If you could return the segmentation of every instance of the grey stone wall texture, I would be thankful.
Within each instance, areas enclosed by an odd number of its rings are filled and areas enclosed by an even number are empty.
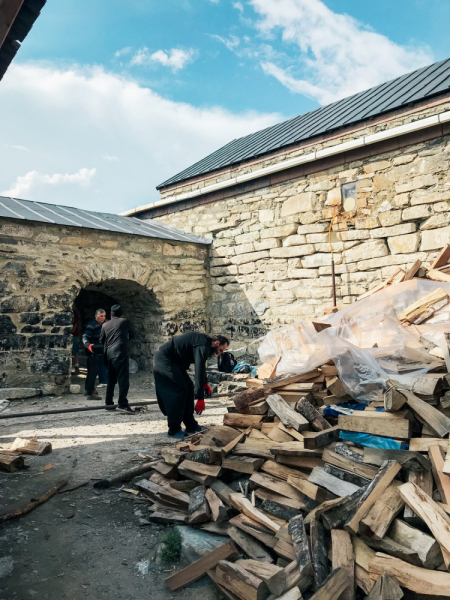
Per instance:
[[[199,245],[82,229],[4,219],[0,219],[0,387],[37,387],[50,384],[65,385],[69,376],[72,336],[73,304],[81,290],[99,291],[118,299],[124,308],[126,315],[132,319],[138,334],[131,348],[131,356],[137,360],[142,368],[150,368],[152,355],[156,347],[174,334],[189,330],[209,331],[208,302],[210,295],[210,286],[207,271],[208,246]]]
[[[332,304],[329,234],[330,220],[341,203],[342,184],[357,181],[357,218],[333,225],[332,242],[336,267],[337,305],[351,303],[360,295],[390,276],[399,268],[406,270],[418,259],[427,267],[440,249],[450,241],[450,127],[440,126],[414,134],[337,156],[330,160],[304,166],[262,185],[252,182],[252,190],[227,190],[227,197],[212,201],[201,198],[196,207],[191,199],[189,208],[178,210],[176,204],[142,213],[141,218],[152,217],[185,231],[212,237],[210,268],[212,288],[212,323],[215,330],[230,332],[236,347],[260,336],[267,330],[301,319],[323,314],[323,308]],[[173,195],[191,191],[286,159],[393,127],[448,110],[450,103],[441,101],[434,105],[417,109],[311,144],[209,175],[202,180],[187,182],[162,190],[162,197],[168,199]]]

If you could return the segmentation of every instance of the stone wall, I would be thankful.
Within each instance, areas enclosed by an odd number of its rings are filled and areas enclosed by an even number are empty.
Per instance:
[[[450,134],[437,137],[423,135],[423,139],[405,146],[396,141],[387,151],[347,161],[344,156],[330,168],[230,197],[177,212],[176,205],[157,219],[186,231],[213,237],[211,256],[212,306],[213,328],[229,332],[239,345],[261,335],[267,330],[302,318],[320,315],[332,302],[329,233],[330,221],[341,201],[341,186],[346,183],[357,181],[357,209],[356,218],[333,225],[332,240],[337,278],[337,304],[346,304],[391,275],[399,268],[408,269],[419,258],[425,268],[444,245],[450,242]],[[188,190],[189,186],[183,183],[174,193]]]
[[[210,287],[207,271],[208,246],[160,240],[130,235],[26,222],[0,218],[0,387],[37,386],[47,383],[65,384],[69,373],[72,337],[73,305],[81,289],[103,292],[120,301],[126,313],[134,322],[138,335],[130,352],[143,368],[149,368],[155,348],[173,334],[189,330],[209,331],[208,303]]]

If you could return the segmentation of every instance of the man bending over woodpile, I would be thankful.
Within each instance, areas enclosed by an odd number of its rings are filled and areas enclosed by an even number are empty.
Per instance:
[[[202,430],[194,417],[194,410],[200,416],[205,408],[205,394],[211,396],[211,389],[206,380],[206,361],[213,355],[220,355],[227,349],[229,342],[227,338],[221,335],[213,336],[195,332],[188,332],[173,338],[161,346],[155,353],[153,362],[157,401],[161,411],[167,417],[168,425],[168,436],[177,439],[183,439],[185,435],[190,435]],[[195,387],[187,372],[191,364],[195,364]],[[182,421],[187,429],[184,433],[181,428]],[[198,400],[194,408],[194,398]]]

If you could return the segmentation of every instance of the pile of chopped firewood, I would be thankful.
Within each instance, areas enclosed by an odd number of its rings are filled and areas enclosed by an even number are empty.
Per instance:
[[[207,574],[225,599],[257,600],[278,599],[349,600],[367,597],[371,600],[450,598],[450,410],[450,376],[445,361],[447,349],[421,335],[417,328],[449,305],[450,295],[437,284],[410,304],[403,303],[397,315],[399,329],[413,330],[420,349],[406,347],[404,356],[389,350],[389,346],[374,345],[378,366],[386,376],[370,389],[370,401],[349,394],[364,377],[363,366],[337,357],[308,372],[276,375],[280,356],[266,362],[258,371],[259,378],[247,378],[247,389],[235,395],[222,424],[163,450],[150,478],[138,482],[137,487],[152,500],[150,522],[188,525],[231,538],[228,542],[166,580],[173,591]],[[437,281],[450,281],[450,246],[442,252],[427,274]],[[318,335],[331,325],[324,321],[312,323]],[[395,286],[402,278],[392,277],[387,286]],[[406,281],[414,276],[414,268],[406,276]],[[370,295],[387,287],[378,286]]]
[[[12,473],[20,469],[28,468],[26,467],[23,455],[41,455],[50,453],[52,450],[52,445],[48,442],[39,442],[36,436],[32,439],[27,439],[19,437],[18,436],[9,448],[0,448],[0,471]]]

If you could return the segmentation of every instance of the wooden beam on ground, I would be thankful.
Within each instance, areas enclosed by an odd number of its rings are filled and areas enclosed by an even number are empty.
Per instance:
[[[450,565],[450,518],[445,512],[433,499],[417,486],[412,483],[406,483],[399,487],[400,493],[405,501],[421,518],[427,525],[441,548],[447,570]]]
[[[335,529],[331,531],[332,549],[332,567],[333,571],[337,569],[342,568],[346,573],[349,582],[348,586],[341,596],[341,600],[355,600],[355,583],[354,579],[355,573],[355,562],[350,534],[343,530]]]
[[[371,561],[369,565],[369,571],[370,577],[374,580],[385,574],[390,576],[398,582],[398,584],[418,594],[422,594],[426,597],[433,596],[437,596],[448,597],[450,586],[450,574],[439,571],[433,571],[411,565],[401,560],[382,553],[377,553]]]
[[[237,556],[238,552],[232,541],[230,540],[199,559],[184,569],[166,579],[165,581],[172,591],[176,590],[198,580],[206,574],[208,570],[213,569],[220,561]]]

